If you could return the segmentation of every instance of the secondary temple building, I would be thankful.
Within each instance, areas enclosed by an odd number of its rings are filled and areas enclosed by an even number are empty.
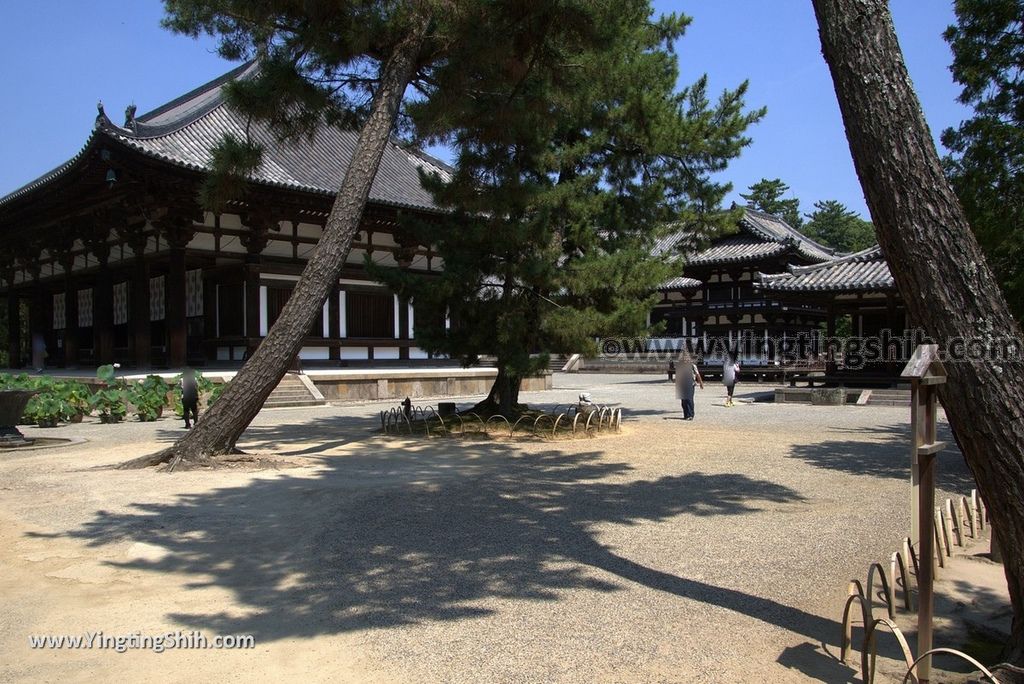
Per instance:
[[[222,90],[231,79],[244,78],[256,67],[250,62],[140,117],[129,107],[122,125],[113,124],[100,104],[94,130],[79,153],[63,165],[0,199],[0,271],[8,304],[10,365],[25,363],[32,344],[45,344],[49,365],[69,367],[119,362],[141,368],[238,362],[256,347],[281,310],[318,239],[356,143],[356,133],[326,127],[311,140],[281,144],[265,125],[250,122],[226,103]],[[426,359],[414,343],[415,307],[365,276],[364,259],[428,274],[442,265],[429,246],[418,245],[401,232],[401,215],[411,213],[428,220],[440,213],[420,182],[420,171],[445,177],[452,169],[421,152],[392,142],[384,153],[361,225],[341,276],[306,340],[299,358],[339,364]],[[222,214],[203,211],[197,203],[198,190],[210,166],[210,150],[227,132],[243,138],[246,132],[264,147],[264,158],[241,200],[230,203]],[[25,322],[31,335],[18,334]]]
[[[879,346],[867,364],[856,364],[862,375],[898,375],[915,347],[906,332],[909,327],[905,308],[880,247],[876,246],[813,265],[791,266],[783,273],[759,273],[754,285],[763,296],[784,302],[788,306],[813,306],[826,312],[826,333],[829,338],[836,336],[836,322],[839,317],[849,316],[851,336],[862,341],[873,338]],[[830,370],[845,362],[841,355],[833,355],[829,360]],[[846,352],[863,355],[863,342],[855,349]]]
[[[791,268],[829,263],[836,258],[834,251],[805,236],[778,217],[745,207],[735,233],[714,240],[703,249],[695,249],[687,243],[688,235],[682,232],[663,238],[655,248],[660,252],[682,252],[686,258],[683,274],[660,286],[661,300],[652,311],[651,322],[665,321],[665,335],[671,338],[702,342],[706,351],[711,351],[709,339],[724,340],[731,350],[739,350],[744,363],[773,362],[774,349],[768,340],[780,340],[818,331],[827,319],[826,307],[817,299],[784,298],[756,288],[759,273],[784,274]]]

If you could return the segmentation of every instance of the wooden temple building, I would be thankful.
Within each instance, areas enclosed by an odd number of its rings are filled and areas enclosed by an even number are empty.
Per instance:
[[[826,334],[830,339],[836,336],[838,318],[846,316],[850,317],[850,336],[862,341],[875,340],[880,346],[876,359],[856,369],[863,375],[897,375],[914,350],[907,332],[909,327],[905,309],[888,265],[883,256],[878,245],[865,250],[812,265],[790,266],[785,273],[759,273],[754,287],[764,296],[791,306],[813,306],[825,312]],[[844,365],[844,358],[829,358],[830,370],[835,371]],[[859,349],[857,353],[862,355],[865,351],[875,354],[872,350]]]
[[[827,316],[826,306],[816,300],[794,300],[777,297],[756,287],[759,273],[788,274],[791,267],[812,267],[830,262],[836,257],[832,250],[808,238],[779,218],[746,207],[735,233],[714,240],[703,249],[691,249],[687,243],[688,236],[681,232],[662,239],[656,247],[656,251],[682,253],[687,257],[683,273],[660,286],[661,301],[653,308],[651,319],[653,323],[665,321],[665,336],[703,343],[705,350],[710,351],[709,340],[716,339],[725,342],[731,350],[740,350],[741,361],[749,364],[772,363],[774,350],[764,348],[767,340],[793,338],[802,334],[808,336],[820,329]]]
[[[94,129],[79,153],[57,168],[0,199],[0,275],[7,304],[11,366],[23,365],[30,355],[29,339],[45,344],[48,366],[73,367],[117,362],[138,368],[237,363],[255,348],[281,310],[317,241],[356,143],[356,133],[325,127],[311,140],[283,144],[262,124],[252,123],[227,104],[221,88],[233,79],[244,78],[256,67],[250,62],[140,117],[129,106],[122,124],[113,123],[100,105]],[[428,357],[414,343],[415,308],[364,274],[365,259],[427,273],[442,267],[429,246],[417,245],[400,231],[402,213],[436,217],[438,210],[420,183],[420,173],[448,175],[451,168],[419,151],[392,142],[384,153],[363,219],[342,274],[299,356],[328,364],[407,362]],[[243,199],[228,204],[222,213],[205,212],[197,203],[198,191],[210,167],[210,149],[228,132],[242,138],[247,133],[265,149],[262,164],[248,182]],[[31,335],[18,334],[26,322]]]

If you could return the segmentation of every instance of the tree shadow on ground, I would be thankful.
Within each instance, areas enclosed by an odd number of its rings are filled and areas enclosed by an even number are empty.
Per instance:
[[[816,467],[858,475],[865,475],[884,478],[910,479],[910,429],[908,425],[898,424],[871,428],[831,428],[829,433],[848,434],[850,438],[825,439],[792,447],[790,457],[800,459]],[[974,479],[955,442],[949,424],[939,423],[937,431],[939,440],[948,445],[937,457],[937,489],[964,495],[975,487]]]
[[[213,586],[232,591],[235,605],[230,612],[178,612],[168,616],[190,628],[227,634],[252,633],[259,641],[393,627],[415,623],[470,619],[493,613],[502,599],[557,602],[564,594],[578,590],[610,593],[625,590],[631,583],[722,608],[805,635],[815,643],[838,634],[838,623],[773,600],[672,574],[625,557],[598,541],[598,525],[631,525],[678,516],[739,516],[768,505],[802,500],[797,492],[778,484],[737,474],[688,473],[649,480],[629,480],[630,464],[612,461],[598,452],[568,454],[553,450],[522,454],[511,445],[462,443],[434,440],[392,448],[380,437],[363,440],[342,456],[320,458],[317,473],[256,478],[244,485],[180,495],[170,503],[139,503],[128,512],[104,513],[69,535],[95,546],[128,540],[156,545],[169,551],[160,561],[138,560],[114,564],[120,567],[192,577],[190,588]],[[269,440],[271,432],[256,432]]]

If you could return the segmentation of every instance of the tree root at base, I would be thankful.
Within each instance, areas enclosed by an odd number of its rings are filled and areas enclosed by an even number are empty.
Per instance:
[[[173,447],[124,462],[116,466],[116,469],[124,470],[163,466],[162,470],[166,472],[172,472],[176,470],[186,470],[214,468],[223,463],[242,461],[237,456],[246,454],[235,447],[223,452],[206,454],[188,454]],[[250,456],[248,460],[254,460]]]

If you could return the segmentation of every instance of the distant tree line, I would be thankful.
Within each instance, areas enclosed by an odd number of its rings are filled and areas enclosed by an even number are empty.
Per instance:
[[[826,246],[842,252],[856,252],[875,245],[875,235],[872,223],[864,219],[838,200],[825,200],[814,202],[814,212],[804,214],[800,213],[800,199],[786,196],[790,191],[789,186],[779,178],[771,179],[764,178],[749,187],[749,192],[741,195],[748,207],[768,213],[781,218],[808,237]]]

